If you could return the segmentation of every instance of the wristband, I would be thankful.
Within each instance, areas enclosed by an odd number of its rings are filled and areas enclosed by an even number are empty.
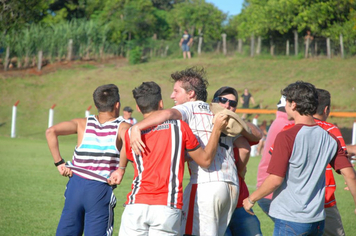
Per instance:
[[[57,167],[60,165],[65,163],[65,160],[63,158],[58,162],[57,162],[53,164]]]
[[[250,204],[254,205],[256,203],[253,201],[251,201],[249,197],[247,198]]]
[[[119,169],[125,170],[127,168],[125,167],[119,166]]]

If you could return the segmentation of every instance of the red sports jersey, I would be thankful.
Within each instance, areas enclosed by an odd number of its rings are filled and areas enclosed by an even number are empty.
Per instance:
[[[326,177],[325,182],[326,187],[325,188],[325,203],[324,207],[327,208],[332,207],[332,206],[336,205],[336,201],[334,193],[336,189],[336,185],[335,180],[333,174],[332,168],[330,164],[328,164],[326,168],[326,172],[325,173]],[[346,145],[344,140],[338,127],[328,122],[319,120],[318,119],[314,119],[317,124],[322,128],[332,134],[339,140],[341,145],[345,152],[346,152]],[[294,126],[294,124],[293,124],[285,126],[282,130],[282,131],[286,130]],[[274,152],[273,151],[273,145],[270,149],[270,153]]]
[[[193,151],[200,147],[200,145],[189,127],[185,122],[178,120],[169,120],[155,127],[141,131],[141,137],[146,146],[146,151],[141,155],[135,155],[130,146],[130,136],[131,128],[127,131],[125,137],[127,158],[134,163],[134,177],[132,185],[132,190],[127,196],[127,200],[126,204],[135,204],[164,205],[176,208],[181,209],[183,204],[182,202],[183,196],[182,184],[184,172],[185,151]]]

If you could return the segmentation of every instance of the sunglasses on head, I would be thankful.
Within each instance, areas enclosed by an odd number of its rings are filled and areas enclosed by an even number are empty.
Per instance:
[[[216,97],[215,99],[214,97],[214,102],[219,102],[223,104],[226,104],[224,103],[229,102],[229,106],[234,107],[238,106],[237,105],[237,101],[226,99],[228,98],[222,97]]]

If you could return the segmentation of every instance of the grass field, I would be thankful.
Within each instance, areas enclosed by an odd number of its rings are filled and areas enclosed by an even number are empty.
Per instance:
[[[194,58],[190,60],[176,59],[157,60],[147,63],[133,66],[124,64],[122,60],[94,66],[74,66],[70,69],[61,70],[40,76],[10,77],[3,77],[0,73],[0,136],[10,136],[11,126],[11,113],[13,104],[20,99],[17,111],[17,136],[23,138],[44,139],[44,133],[48,123],[48,111],[53,104],[57,105],[54,110],[54,123],[78,117],[83,117],[86,109],[92,105],[91,113],[96,113],[92,99],[92,93],[97,86],[108,83],[113,83],[119,86],[122,106],[136,107],[132,95],[132,89],[138,86],[144,81],[156,81],[162,88],[162,94],[165,107],[172,107],[173,101],[169,98],[173,87],[169,79],[171,73],[192,66],[203,66],[207,71],[207,77],[209,82],[208,93],[208,101],[211,101],[213,93],[222,86],[228,85],[236,88],[240,95],[245,88],[249,88],[256,102],[269,109],[276,109],[276,104],[280,97],[280,90],[290,83],[300,80],[311,82],[318,87],[328,89],[332,95],[332,111],[356,111],[356,73],[355,58],[343,59],[311,59],[301,60],[290,57],[260,57],[255,59],[243,57],[225,57],[213,55],[207,55],[200,58]],[[329,121],[335,122],[342,128],[351,128],[355,118],[336,118]],[[258,121],[274,119],[274,115],[261,115]],[[140,120],[142,116],[134,111],[133,116]],[[344,135],[348,142],[348,133]]]
[[[207,54],[204,58],[157,60],[147,63],[133,66],[123,65],[123,62],[112,62],[96,66],[89,64],[58,71],[40,76],[8,77],[0,76],[0,157],[2,161],[0,168],[0,236],[17,235],[54,235],[64,202],[63,195],[67,179],[60,176],[54,166],[45,139],[45,133],[48,123],[48,110],[55,103],[54,124],[77,117],[84,117],[85,111],[90,105],[94,107],[92,100],[92,93],[97,86],[108,83],[113,83],[119,86],[122,106],[134,106],[131,90],[145,81],[156,81],[161,87],[165,107],[170,107],[174,104],[169,98],[173,86],[169,79],[170,73],[192,66],[203,66],[207,69],[209,82],[208,93],[209,102],[215,90],[225,85],[234,86],[241,95],[244,88],[249,88],[257,103],[270,109],[276,109],[276,104],[280,97],[280,90],[289,84],[298,80],[307,81],[332,92],[332,111],[356,111],[356,73],[355,58],[342,59],[313,59],[303,60],[281,57],[262,57],[253,59],[242,57],[225,57]],[[353,213],[354,205],[350,193],[343,190],[343,181],[341,176],[336,176],[338,186],[336,195],[347,235],[356,235],[354,228],[356,217]],[[117,235],[126,195],[129,191],[133,173],[129,168],[123,183],[115,191],[118,201],[115,211],[116,216],[114,235]],[[350,144],[351,127],[356,118],[332,118],[327,121],[337,123],[342,131],[346,142]],[[70,137],[60,137],[60,145],[62,154],[67,160],[71,158],[74,146],[75,136]],[[247,183],[252,192],[256,182],[257,167],[260,157],[252,158],[248,166]],[[256,206],[255,211],[261,222],[263,235],[272,235],[273,223]],[[10,139],[11,128],[11,108],[18,99],[20,102],[17,110],[16,139]],[[274,115],[261,115],[258,121],[274,119]],[[133,115],[139,120],[143,117],[135,111]],[[189,181],[186,174],[185,185]],[[97,113],[93,107],[91,113]]]
[[[0,137],[0,155],[2,162],[0,169],[0,236],[50,236],[55,235],[56,229],[64,202],[64,192],[67,178],[60,176],[56,168],[55,168],[46,143],[44,140],[35,140],[19,138],[13,139],[6,137]],[[343,190],[343,179],[340,175],[335,175],[338,187],[336,192],[336,196],[339,210],[341,214],[346,233],[349,236],[356,235],[354,228],[356,217],[354,213],[354,204],[351,196],[349,192]],[[126,194],[130,191],[130,187],[133,176],[133,172],[132,168],[128,168],[123,183],[114,191],[117,198],[117,205],[115,209],[115,222],[114,235],[118,235],[120,220],[123,209],[123,204],[126,198]],[[251,192],[255,190],[257,166],[261,157],[252,157],[248,165],[248,173],[246,178],[246,182]],[[273,229],[273,222],[262,213],[259,207],[255,205],[254,209],[261,222],[262,231],[265,236],[272,235]],[[64,141],[61,144],[61,152],[66,159],[70,159],[73,151],[74,146],[72,142]],[[185,186],[188,181],[188,176],[186,171],[184,182]]]

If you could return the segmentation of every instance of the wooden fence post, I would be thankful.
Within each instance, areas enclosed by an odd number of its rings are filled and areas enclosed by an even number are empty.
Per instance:
[[[341,58],[344,58],[344,49],[343,40],[343,36],[340,32],[340,46]]]
[[[274,56],[274,52],[275,46],[272,35],[270,38],[270,52],[271,56]]]
[[[331,53],[330,42],[330,38],[328,38],[326,39],[327,49],[327,58],[330,59],[331,57]]]
[[[257,44],[256,55],[260,55],[261,53],[261,36],[258,36],[257,40]]]
[[[254,49],[255,41],[254,43],[255,39],[254,34],[252,34],[251,37],[251,44],[250,42],[251,47],[250,52],[250,56],[253,57],[254,55]]]
[[[308,58],[309,51],[309,47],[310,41],[309,37],[307,37],[305,45],[305,58]]]
[[[295,56],[298,56],[298,34],[297,30],[292,31],[294,32],[294,42]]]
[[[288,39],[287,38],[286,45],[286,56],[289,56],[290,52],[290,44]]]
[[[37,70],[40,71],[41,71],[42,65],[42,60],[43,52],[41,49],[38,53],[38,59]]]
[[[10,53],[10,46],[7,46],[6,48],[6,52],[4,64],[4,71],[7,71],[8,69],[9,62],[10,60],[9,61]]]
[[[201,51],[203,39],[203,34],[201,33],[199,34],[198,49],[198,55],[201,55]]]
[[[242,39],[238,39],[238,51],[241,55],[242,53],[243,42]]]
[[[216,47],[216,52],[219,53],[220,51],[221,41],[218,41],[217,48]]]
[[[71,61],[72,57],[73,40],[71,39],[69,39],[67,53],[67,61]]]
[[[223,50],[223,54],[226,55],[227,54],[226,43],[226,34],[224,33],[220,36],[222,36],[222,42]]]

